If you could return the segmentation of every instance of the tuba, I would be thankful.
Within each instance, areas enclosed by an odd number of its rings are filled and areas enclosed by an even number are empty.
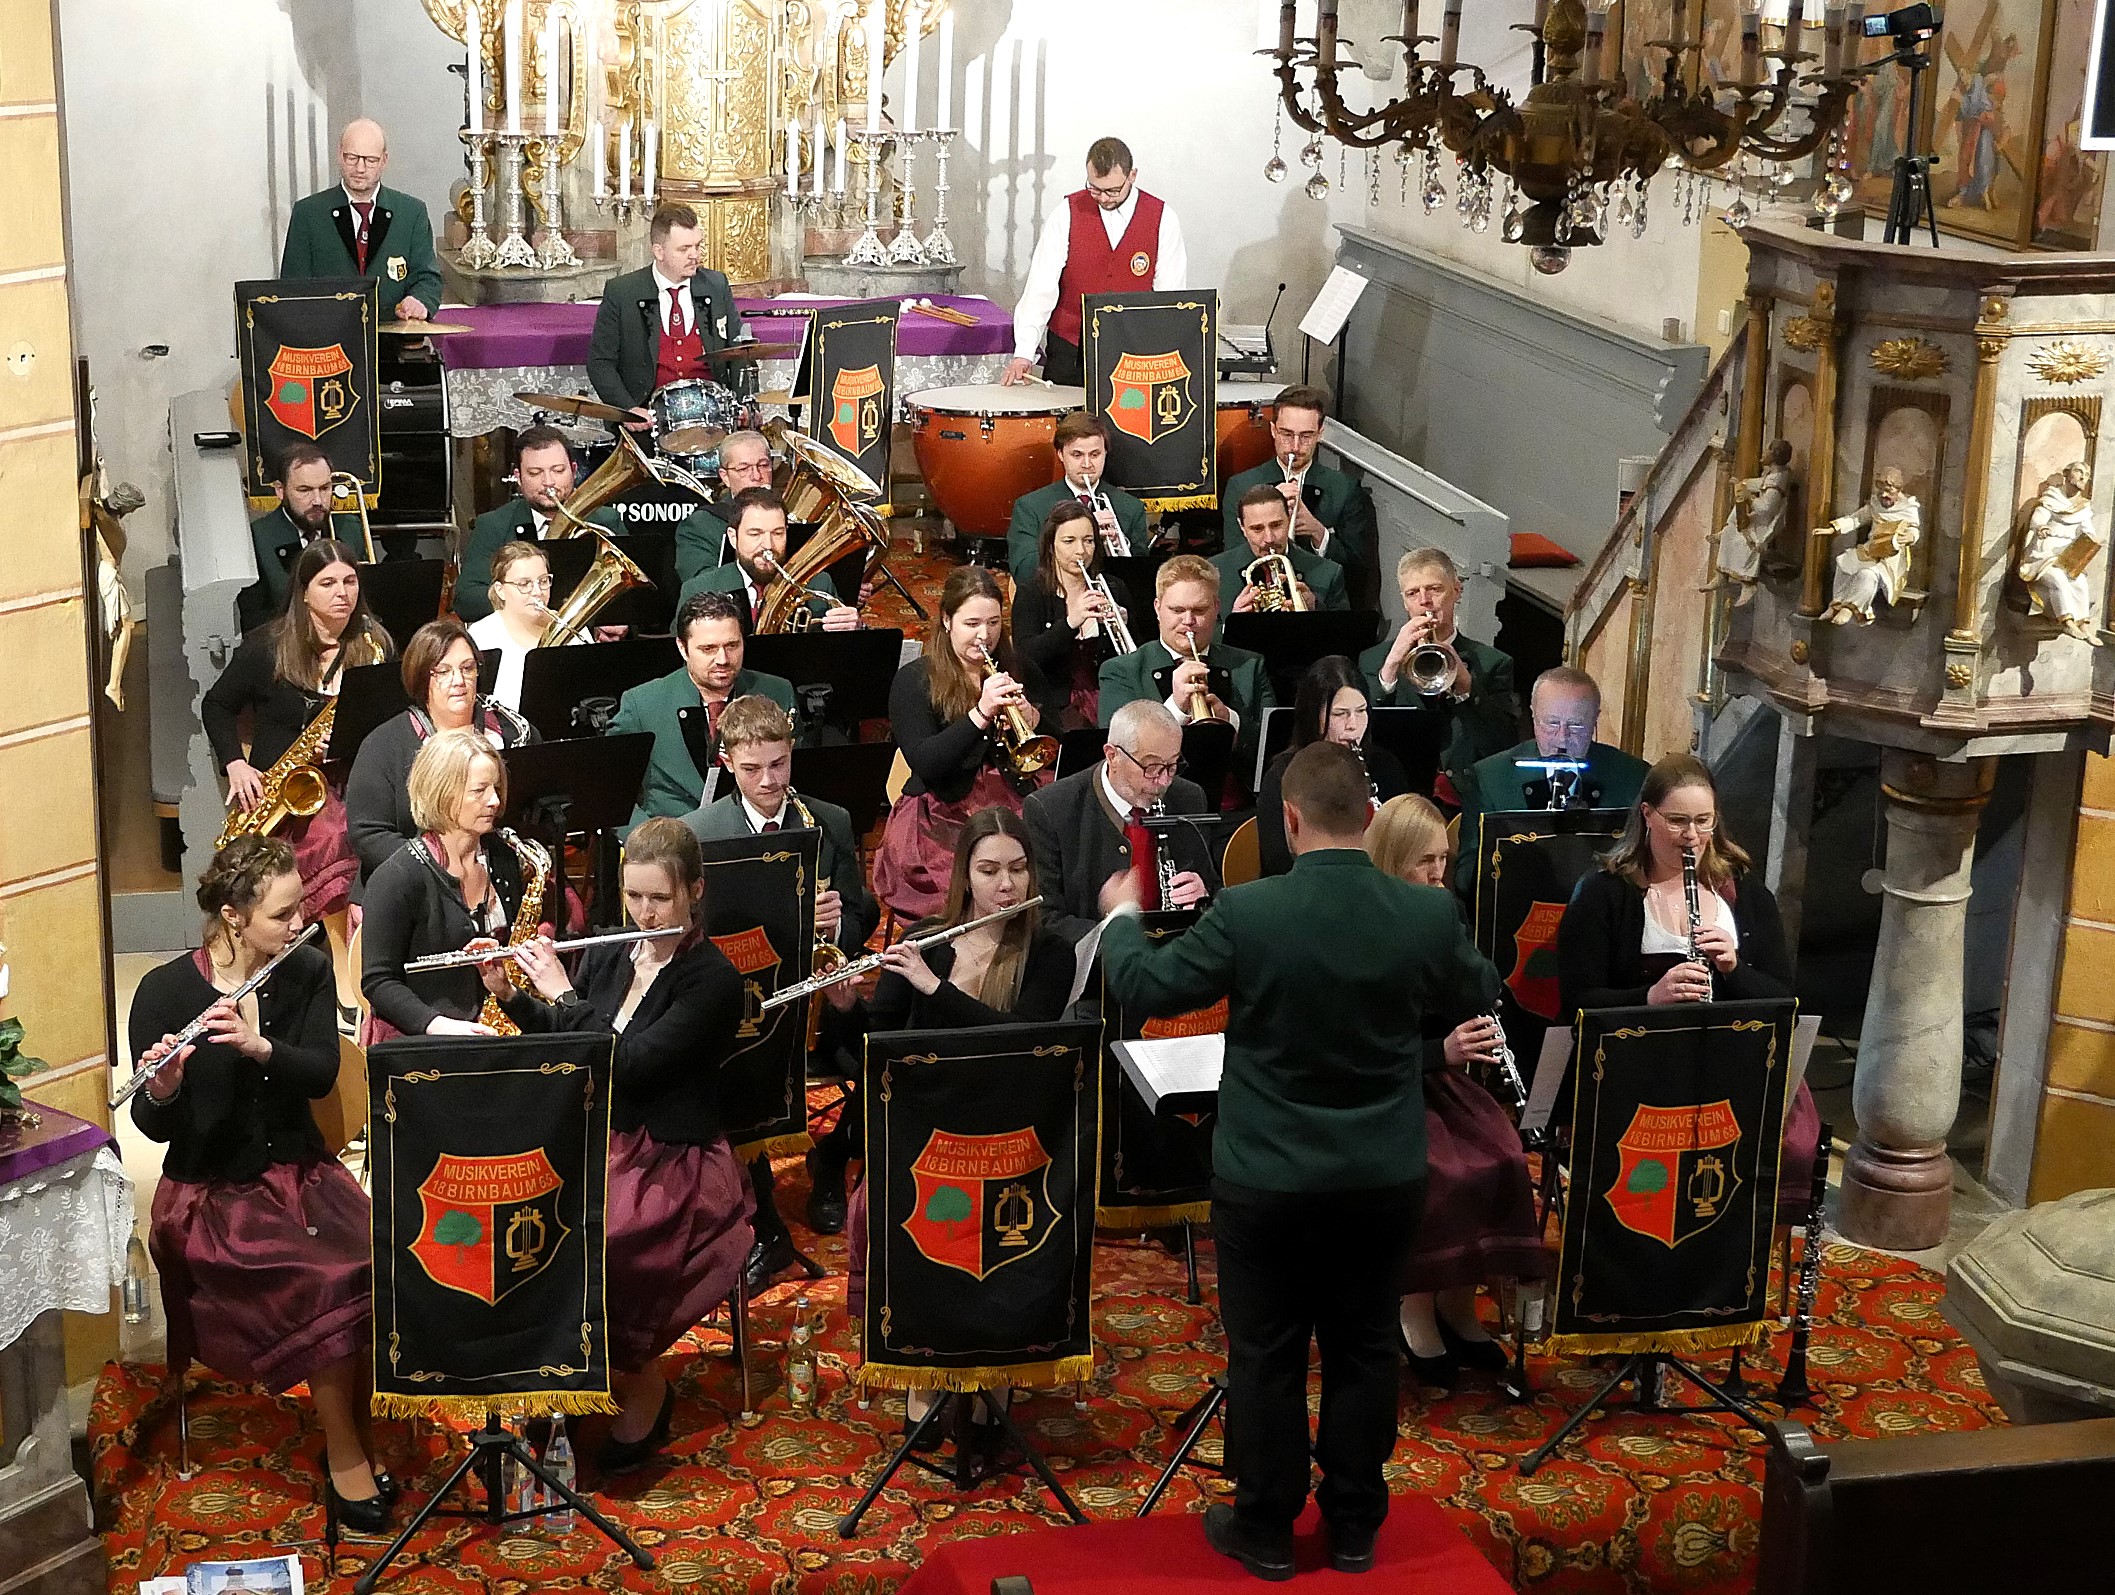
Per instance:
[[[1301,593],[1297,574],[1287,553],[1262,555],[1246,567],[1243,573],[1244,585],[1255,595],[1251,608],[1256,612],[1306,612],[1308,606]]]
[[[650,481],[691,490],[703,503],[714,496],[701,480],[668,458],[649,457],[627,430],[617,432],[617,447],[558,507],[561,513],[550,529],[553,536],[573,536],[589,530],[584,519],[592,511]],[[570,523],[570,527],[560,528],[557,519]]]
[[[858,549],[867,554],[865,571],[887,550],[887,531],[872,504],[883,496],[883,489],[856,466],[779,420],[766,425],[765,431],[784,452],[791,470],[782,493],[789,521],[815,522],[816,532],[778,568],[781,579],[765,592],[755,631],[761,635],[808,628],[813,622],[807,599],[824,596],[813,592],[812,583],[823,571]]]
[[[512,828],[500,827],[497,833],[515,853],[524,875],[524,892],[510,928],[507,945],[518,946],[537,936],[541,928],[541,913],[553,873],[551,856],[539,842],[521,837]],[[476,1020],[501,1035],[520,1035],[519,1026],[506,1014],[497,997],[487,993]],[[525,993],[531,989],[529,978],[518,959],[509,959],[503,966],[510,982]]]

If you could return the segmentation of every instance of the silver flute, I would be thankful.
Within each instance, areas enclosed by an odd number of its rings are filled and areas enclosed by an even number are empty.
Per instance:
[[[322,928],[321,920],[309,924],[280,952],[234,990],[216,998],[212,1006],[175,1035],[156,1063],[137,1069],[108,1103],[113,1108],[121,1106],[150,1082],[171,1059],[206,1032],[210,1013],[223,1003],[237,1004],[261,987],[278,967],[298,949],[308,943]]]
[[[884,954],[872,954],[846,963],[832,971],[812,977],[774,992],[759,1004],[759,1012],[766,1012],[833,986],[859,978],[883,966]],[[907,938],[893,945],[915,950],[950,942],[979,927],[1004,920],[1040,905],[1044,899],[1039,895],[1018,904],[960,924],[920,936]]]
[[[518,957],[522,945],[503,944],[491,948],[474,950],[466,949],[424,956],[407,962],[402,969],[406,974],[469,966]],[[601,934],[551,943],[551,951],[562,953],[598,945],[638,942],[680,936],[687,933],[687,927],[672,926],[653,930],[634,930]]]

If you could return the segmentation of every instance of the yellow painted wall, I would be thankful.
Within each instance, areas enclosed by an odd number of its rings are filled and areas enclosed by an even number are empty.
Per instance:
[[[2115,1187],[2115,761],[2089,754],[2082,788],[2061,966],[2057,985],[2029,1200],[2052,1200],[2079,1190]]]

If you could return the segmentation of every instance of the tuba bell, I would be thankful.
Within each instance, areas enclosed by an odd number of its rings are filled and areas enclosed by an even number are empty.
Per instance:
[[[781,493],[789,521],[816,522],[816,532],[778,568],[781,579],[766,590],[755,630],[760,635],[804,628],[808,602],[814,581],[829,567],[858,549],[867,554],[863,575],[887,549],[887,530],[872,505],[882,497],[882,488],[857,467],[779,420],[765,426],[766,435],[784,452],[790,471]]]
[[[655,585],[639,566],[598,531],[589,526],[585,534],[593,537],[599,547],[585,575],[559,609],[548,612],[548,620],[536,646],[549,647],[566,645],[591,625],[597,613],[622,592],[634,587]],[[567,513],[563,504],[558,507],[562,515]]]
[[[615,450],[557,506],[559,514],[553,518],[550,535],[556,537],[576,536],[590,530],[585,518],[594,510],[651,481],[664,486],[678,486],[695,493],[702,503],[714,497],[705,483],[670,459],[649,457],[628,431],[619,430]]]

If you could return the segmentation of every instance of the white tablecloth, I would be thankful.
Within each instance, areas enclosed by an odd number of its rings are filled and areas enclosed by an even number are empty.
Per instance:
[[[81,1156],[0,1186],[0,1349],[13,1343],[39,1314],[51,1308],[98,1313],[110,1311],[109,1290],[121,1284],[134,1215],[132,1188],[113,1147],[103,1146],[91,1156]]]

